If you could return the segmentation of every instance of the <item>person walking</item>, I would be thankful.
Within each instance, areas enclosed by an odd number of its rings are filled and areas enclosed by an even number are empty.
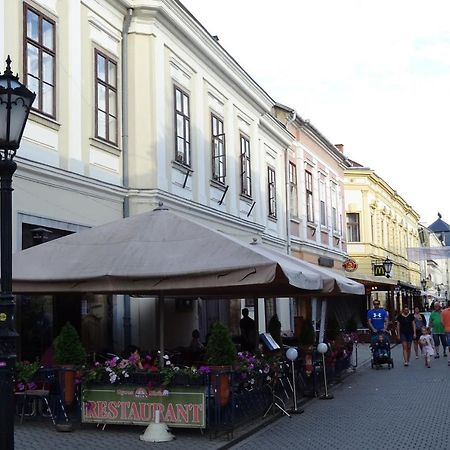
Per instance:
[[[426,320],[423,314],[421,314],[419,308],[415,306],[414,311],[414,318],[416,329],[416,336],[413,342],[414,346],[415,354],[415,358],[418,359],[419,357],[419,346],[421,350],[422,355],[423,354],[422,349],[419,344],[419,340],[421,335],[422,335],[422,327],[426,327]]]
[[[241,342],[241,351],[247,351],[253,353],[255,349],[256,329],[255,321],[249,317],[249,311],[247,307],[242,310],[242,319],[240,320]]]
[[[450,341],[450,303],[448,303],[446,308],[441,312],[441,320],[446,334],[446,338],[447,346]],[[450,350],[449,353],[449,357],[448,364],[450,367]]]
[[[415,323],[414,316],[410,311],[408,306],[404,305],[401,313],[397,317],[397,332],[400,337],[400,341],[402,345],[403,351],[404,365],[405,367],[409,366],[410,357],[411,353],[411,345],[413,340],[416,336],[416,327]]]
[[[367,318],[368,326],[372,334],[371,343],[374,344],[377,339],[377,336],[380,331],[384,333],[386,332],[388,323],[388,315],[386,310],[380,307],[380,302],[377,298],[373,302],[373,308],[369,310],[367,314]]]
[[[430,334],[430,328],[423,326],[421,330],[421,335],[419,340],[422,351],[425,361],[425,367],[430,368],[431,366],[431,356],[433,356],[435,352],[434,347],[434,343],[432,338]]]
[[[429,326],[431,330],[435,346],[436,351],[434,357],[435,359],[440,357],[439,352],[439,346],[441,342],[443,349],[443,356],[446,357],[447,355],[446,350],[447,344],[445,332],[441,317],[441,307],[440,303],[436,301],[434,304],[434,311],[430,314],[429,321]]]

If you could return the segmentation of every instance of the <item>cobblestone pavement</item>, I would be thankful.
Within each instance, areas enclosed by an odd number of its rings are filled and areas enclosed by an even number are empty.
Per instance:
[[[447,358],[443,358],[432,360],[432,369],[425,368],[422,359],[415,360],[414,355],[409,367],[403,367],[401,345],[393,349],[395,368],[391,370],[384,368],[376,370],[367,365],[333,389],[334,399],[330,400],[315,399],[306,405],[304,414],[278,420],[231,448],[240,450],[289,449],[315,450],[337,449],[350,450],[405,449],[450,450],[450,368],[447,364]]]

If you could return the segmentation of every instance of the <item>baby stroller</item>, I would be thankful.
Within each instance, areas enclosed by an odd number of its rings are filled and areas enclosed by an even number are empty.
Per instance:
[[[371,347],[372,354],[371,365],[372,369],[374,368],[379,369],[383,364],[387,364],[388,369],[394,368],[394,364],[391,352],[389,336],[387,333],[380,332],[376,335],[372,336]]]

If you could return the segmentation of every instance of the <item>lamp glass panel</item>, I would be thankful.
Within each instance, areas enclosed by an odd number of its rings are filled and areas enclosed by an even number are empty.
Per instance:
[[[12,144],[18,147],[19,145],[24,126],[28,115],[29,109],[29,103],[28,99],[24,99],[15,95],[11,95],[11,101],[12,105],[11,110],[10,134],[9,138]]]
[[[6,106],[6,95],[0,95],[0,143],[5,142],[7,138],[6,134],[7,132],[7,111],[8,113]]]

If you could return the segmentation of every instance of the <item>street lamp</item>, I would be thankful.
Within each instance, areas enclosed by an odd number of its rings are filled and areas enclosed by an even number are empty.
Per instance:
[[[392,269],[393,263],[387,256],[386,258],[383,262],[383,266],[385,273],[386,278],[390,278],[390,274]]]
[[[0,226],[1,270],[0,317],[0,448],[6,450],[14,450],[14,403],[13,380],[16,358],[16,339],[18,335],[15,330],[14,317],[15,302],[12,291],[12,177],[18,165],[13,160],[19,146],[31,106],[35,98],[35,94],[28,90],[11,71],[11,61],[9,55],[6,61],[6,69],[0,77],[0,214],[1,222]]]
[[[424,291],[426,290],[427,286],[427,281],[425,278],[421,280],[421,284]]]

